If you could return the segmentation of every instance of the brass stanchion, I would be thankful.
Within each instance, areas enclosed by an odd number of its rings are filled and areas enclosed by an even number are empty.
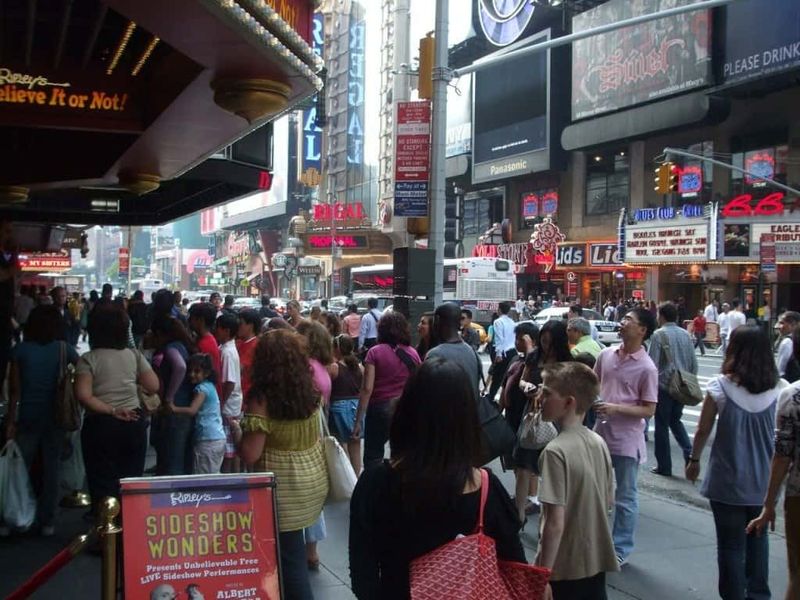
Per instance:
[[[107,497],[100,503],[97,530],[101,540],[102,550],[102,584],[101,588],[102,600],[115,600],[117,596],[117,535],[123,530],[114,522],[120,511],[119,501],[113,497]]]
[[[87,507],[92,503],[88,494],[79,490],[74,490],[73,492],[64,496],[60,502],[60,506],[66,508],[74,508]]]

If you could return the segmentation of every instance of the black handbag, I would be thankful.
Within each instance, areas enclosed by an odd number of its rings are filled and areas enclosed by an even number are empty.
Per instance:
[[[482,451],[480,466],[488,463],[500,456],[510,454],[516,442],[516,434],[502,415],[498,405],[485,394],[478,399],[478,414],[481,430]]]

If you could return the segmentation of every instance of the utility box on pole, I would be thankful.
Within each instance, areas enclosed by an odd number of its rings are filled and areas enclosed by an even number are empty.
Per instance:
[[[405,247],[393,250],[394,279],[393,286],[393,292],[395,296],[402,296],[417,297],[422,296],[432,298],[434,293],[435,258],[433,250],[412,248]]]

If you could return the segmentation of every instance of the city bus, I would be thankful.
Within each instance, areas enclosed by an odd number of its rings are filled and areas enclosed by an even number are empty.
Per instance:
[[[473,319],[479,323],[489,323],[493,312],[497,311],[499,303],[503,301],[511,301],[515,298],[516,280],[513,263],[504,259],[484,257],[468,257],[455,259],[445,259],[443,270],[443,300],[455,302],[473,311]],[[351,268],[350,276],[350,294],[354,299],[360,296],[368,296],[389,297],[393,296],[393,267],[390,263]]]

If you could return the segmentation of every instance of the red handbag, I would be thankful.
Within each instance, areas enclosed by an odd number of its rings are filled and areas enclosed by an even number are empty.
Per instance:
[[[477,527],[473,534],[457,538],[424,555],[412,560],[410,568],[410,587],[412,600],[535,600],[542,598],[550,575],[551,570],[523,563],[497,560],[495,540],[483,533],[484,523],[484,510],[488,494],[489,483],[488,472],[481,468],[481,493]]]

